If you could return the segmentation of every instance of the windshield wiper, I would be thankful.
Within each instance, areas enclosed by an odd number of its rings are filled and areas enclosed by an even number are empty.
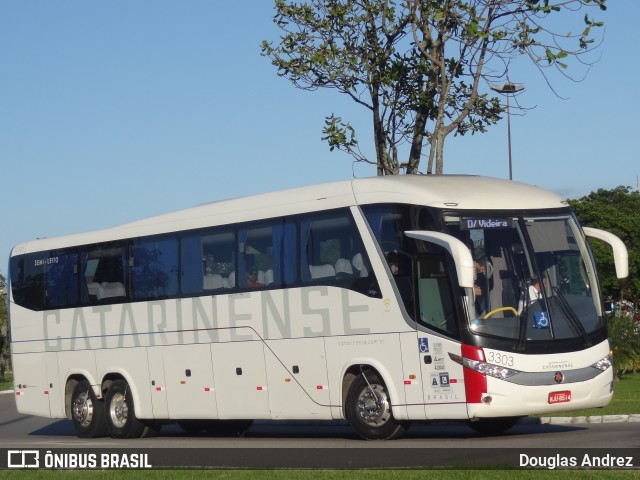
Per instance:
[[[519,317],[520,323],[519,340],[517,348],[518,351],[524,351],[527,333],[527,326],[528,312],[530,307],[531,301],[529,293],[529,287],[525,281],[523,291],[524,289],[523,307]]]
[[[556,285],[552,289],[558,300],[558,305],[569,321],[582,337],[588,347],[592,345],[592,343],[587,333],[573,309],[570,305],[566,299],[564,295]]]

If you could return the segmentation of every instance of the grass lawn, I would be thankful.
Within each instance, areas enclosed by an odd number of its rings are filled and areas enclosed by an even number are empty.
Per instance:
[[[4,377],[4,381],[0,381],[0,391],[8,390],[13,388],[13,377],[11,373],[5,373]]]

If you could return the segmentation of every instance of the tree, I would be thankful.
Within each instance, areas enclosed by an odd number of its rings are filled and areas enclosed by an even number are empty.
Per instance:
[[[629,275],[627,279],[618,279],[615,274],[611,249],[605,242],[589,237],[589,242],[597,265],[604,296],[618,301],[619,307],[608,321],[608,332],[617,377],[621,378],[628,371],[635,373],[640,366],[640,325],[637,310],[640,299],[640,193],[628,187],[620,186],[610,190],[601,189],[575,200],[568,201],[581,224],[605,230],[615,234],[625,243],[629,257]],[[635,305],[635,310],[629,306],[623,299],[631,299]]]
[[[618,311],[615,315],[610,318],[608,322],[608,332],[612,355],[615,368],[616,378],[622,378],[629,371],[636,373],[640,363],[640,324],[635,320],[633,315],[629,312]]]
[[[629,257],[629,278],[618,280],[615,274],[611,249],[602,241],[590,238],[589,241],[597,264],[604,295],[617,300],[623,298],[632,299],[637,306],[640,299],[640,193],[628,187],[620,186],[610,190],[600,189],[576,200],[569,200],[570,205],[582,225],[606,230],[618,236],[624,243],[627,248]]]
[[[568,74],[569,66],[589,65],[586,56],[595,46],[592,29],[603,25],[586,15],[578,34],[553,32],[550,22],[564,14],[573,20],[582,8],[597,7],[604,10],[606,0],[350,0],[311,0],[301,3],[275,0],[274,22],[284,32],[278,44],[262,41],[262,54],[271,59],[280,76],[287,78],[297,87],[305,90],[334,89],[371,111],[376,160],[368,158],[359,146],[355,128],[334,113],[325,118],[324,137],[331,148],[348,152],[357,161],[376,165],[378,175],[418,173],[424,145],[429,147],[427,173],[439,174],[443,173],[445,139],[450,135],[483,132],[500,119],[503,109],[498,98],[482,91],[489,82],[509,77],[509,65],[516,56],[528,56],[542,71],[550,66]]]

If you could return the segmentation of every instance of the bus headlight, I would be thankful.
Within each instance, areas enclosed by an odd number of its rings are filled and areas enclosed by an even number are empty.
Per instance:
[[[610,367],[611,367],[613,363],[611,355],[607,355],[591,366],[593,367],[600,370],[604,371]]]
[[[501,366],[462,357],[462,362],[463,366],[480,373],[500,379],[505,379],[519,373],[519,371]]]

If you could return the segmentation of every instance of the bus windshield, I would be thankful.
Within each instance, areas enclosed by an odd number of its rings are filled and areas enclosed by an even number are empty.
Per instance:
[[[526,346],[545,345],[544,350],[551,348],[552,341],[570,342],[572,346],[589,344],[606,334],[594,264],[583,235],[572,213],[567,211],[523,215],[505,211],[490,212],[458,211],[441,212],[433,208],[399,204],[369,205],[363,209],[388,263],[398,263],[398,273],[392,272],[408,316],[425,327],[456,339],[468,332],[486,340],[467,339],[468,343],[479,341],[484,345],[494,344],[502,348],[516,348],[522,351],[539,351]],[[425,254],[444,254],[444,250],[432,243],[411,238],[404,233],[410,230],[443,232],[456,238],[468,246],[474,261],[474,286],[465,290],[466,295],[457,296],[451,267],[444,272],[444,263],[436,270],[433,264],[437,257],[424,257]],[[445,278],[452,282],[451,294],[466,302],[466,319],[462,310],[458,314],[458,327],[451,327],[447,322],[440,328],[437,318],[442,317],[440,323],[453,315],[453,304],[433,300],[445,294]]]
[[[504,216],[455,213],[443,216],[447,232],[469,245],[474,261],[474,286],[468,297],[470,328],[474,333],[524,341],[583,338],[588,344],[588,335],[604,326],[593,262],[587,246],[574,218],[569,214],[552,216],[546,215]]]

